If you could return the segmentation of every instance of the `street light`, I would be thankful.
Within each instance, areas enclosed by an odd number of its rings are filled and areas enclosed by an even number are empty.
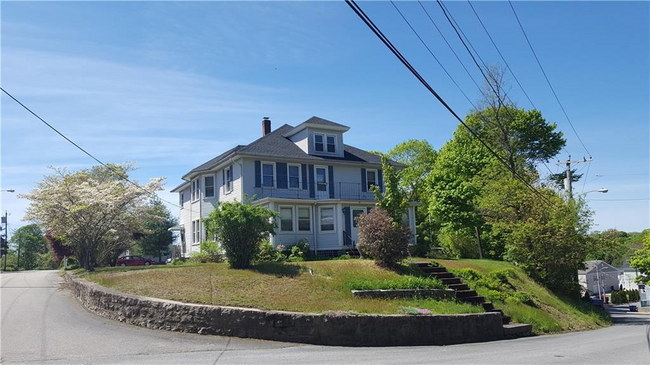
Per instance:
[[[607,193],[608,191],[608,189],[606,188],[600,188],[600,189],[588,191],[580,195],[585,195],[592,192]]]

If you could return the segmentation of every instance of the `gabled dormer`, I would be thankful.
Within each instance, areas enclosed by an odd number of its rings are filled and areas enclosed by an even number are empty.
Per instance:
[[[314,116],[284,134],[284,137],[288,138],[309,155],[339,157],[344,158],[343,139],[343,134],[350,129],[349,127]]]

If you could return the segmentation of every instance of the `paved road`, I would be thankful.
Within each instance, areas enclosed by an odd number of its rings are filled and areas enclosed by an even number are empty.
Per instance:
[[[60,287],[61,280],[56,271],[1,273],[0,363],[67,364],[305,364],[309,363],[328,364],[340,363],[353,364],[528,364],[650,364],[648,333],[650,329],[650,315],[630,315],[621,309],[615,316],[627,324],[594,331],[486,343],[436,347],[366,348],[348,348],[304,345],[213,336],[205,336],[144,329],[101,318],[87,311],[64,289]]]

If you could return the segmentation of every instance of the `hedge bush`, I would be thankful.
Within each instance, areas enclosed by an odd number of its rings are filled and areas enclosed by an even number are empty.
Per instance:
[[[359,238],[358,249],[363,255],[373,259],[379,266],[390,267],[395,267],[400,261],[408,256],[408,246],[411,233],[410,228],[398,224],[394,224],[393,220],[385,210],[380,208],[375,208],[369,213],[362,213],[357,219],[357,223],[359,230]]]

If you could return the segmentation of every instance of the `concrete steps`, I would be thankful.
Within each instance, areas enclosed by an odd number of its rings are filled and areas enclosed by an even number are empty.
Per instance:
[[[517,323],[513,324],[503,324],[504,332],[504,337],[508,339],[523,337],[532,336],[532,325],[528,324],[522,324]]]
[[[432,266],[430,262],[413,262],[412,265],[416,266],[424,274],[438,279],[444,283],[448,288],[455,290],[456,297],[459,301],[482,306],[486,312],[500,313],[502,318],[504,329],[507,333],[507,338],[526,336],[532,334],[532,326],[527,324],[510,324],[511,318],[503,313],[503,311],[494,307],[493,303],[485,301],[484,297],[480,296],[459,278],[457,278],[454,274],[447,271],[446,268],[439,266]]]

